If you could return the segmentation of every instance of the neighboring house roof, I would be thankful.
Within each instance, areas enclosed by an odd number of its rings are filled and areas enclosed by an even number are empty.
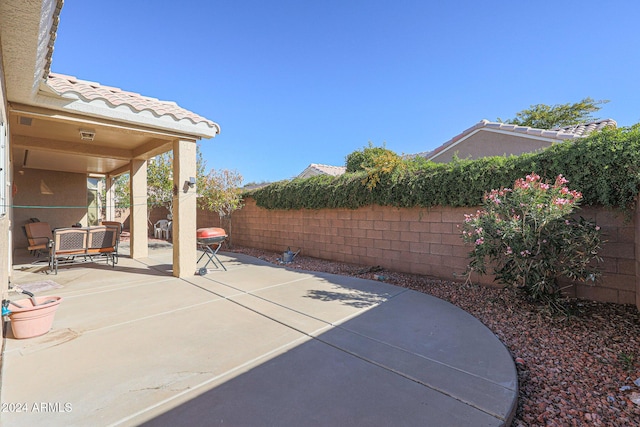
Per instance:
[[[602,130],[608,127],[617,128],[617,122],[612,119],[604,119],[587,123],[569,126],[555,129],[556,130],[561,130],[566,133],[571,133],[580,136],[586,136],[593,132]]]
[[[310,164],[306,169],[297,176],[297,178],[306,178],[319,175],[323,175],[340,176],[346,172],[346,167],[340,166],[335,166],[319,164]]]
[[[586,136],[592,132],[601,130],[606,127],[616,127],[617,123],[611,119],[605,119],[583,124],[548,130],[497,122],[491,122],[487,120],[482,120],[476,124],[457,135],[432,151],[416,154],[430,159],[434,158],[451,149],[472,135],[480,131],[491,131],[506,134],[510,134],[527,138],[531,138],[550,142],[550,143],[568,140],[575,140]]]
[[[81,80],[75,77],[56,73],[50,73],[48,78],[45,82],[47,87],[60,96],[67,98],[78,99],[96,107],[106,107],[113,110],[120,110],[124,107],[135,113],[150,112],[155,118],[170,118],[175,122],[188,121],[194,125],[205,125],[216,133],[220,132],[219,126],[214,122],[179,106],[175,102],[165,101],[116,88],[89,81]]]

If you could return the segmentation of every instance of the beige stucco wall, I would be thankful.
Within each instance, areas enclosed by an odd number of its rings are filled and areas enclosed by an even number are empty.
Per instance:
[[[14,170],[14,179],[17,189],[13,202],[14,230],[13,236],[14,250],[21,250],[18,248],[26,248],[28,242],[21,227],[32,218],[37,218],[43,222],[48,222],[52,228],[61,227],[68,227],[76,223],[80,223],[86,226],[87,210],[87,178],[85,174],[57,172],[32,169]]]
[[[534,152],[543,148],[550,146],[551,142],[513,134],[507,134],[481,130],[461,142],[438,155],[431,160],[443,163],[451,161],[455,153],[461,159],[471,158],[476,159],[481,157],[511,155]]]
[[[10,229],[11,219],[11,210],[8,206],[5,214],[0,216],[0,291],[3,297],[8,289],[10,271],[10,267],[12,263],[10,247],[11,235]],[[7,106],[4,71],[2,64],[3,62],[2,53],[0,50],[0,122],[5,124],[8,133]],[[0,150],[4,150],[5,164],[0,164],[1,172],[5,178],[7,201],[8,205],[11,201],[11,188],[9,160],[10,149],[9,148],[9,141],[7,136],[5,147],[0,146]]]

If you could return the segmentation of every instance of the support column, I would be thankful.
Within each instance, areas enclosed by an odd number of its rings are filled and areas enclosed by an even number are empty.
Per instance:
[[[135,159],[131,161],[130,180],[130,199],[131,203],[130,214],[130,229],[131,235],[130,250],[132,259],[148,258],[148,231],[147,208],[147,161]]]
[[[115,198],[114,177],[108,174],[105,179],[105,217],[107,221],[115,221]]]
[[[174,186],[172,231],[173,235],[173,276],[178,277],[189,277],[195,275],[197,258],[196,223],[196,186],[191,187],[187,184],[196,177],[196,142],[180,140],[173,143],[173,172]]]

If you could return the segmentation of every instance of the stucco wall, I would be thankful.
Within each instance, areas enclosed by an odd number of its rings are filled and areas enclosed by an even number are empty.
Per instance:
[[[21,227],[32,218],[37,218],[43,222],[48,222],[52,228],[61,227],[69,227],[77,222],[86,225],[87,211],[87,178],[85,174],[57,172],[32,169],[15,170],[14,176],[17,192],[13,200],[14,205],[13,214],[13,249],[26,248],[28,242]]]
[[[520,135],[498,133],[487,130],[480,130],[431,160],[442,163],[451,161],[454,154],[463,159],[469,158],[474,159],[491,156],[516,155],[534,152],[543,148],[550,146],[552,142],[527,137]]]
[[[280,252],[289,247],[293,250],[301,249],[304,255],[325,259],[372,266],[378,265],[394,271],[432,276],[448,280],[462,280],[460,274],[465,271],[469,248],[463,244],[458,227],[463,221],[465,213],[475,212],[475,208],[457,208],[443,207],[403,209],[390,207],[372,206],[358,209],[286,210],[268,210],[257,207],[254,200],[246,199],[244,208],[233,214],[232,236],[234,244]],[[594,219],[601,227],[606,241],[601,252],[604,261],[601,265],[604,273],[601,281],[596,286],[574,285],[567,292],[578,297],[625,304],[637,304],[638,285],[639,281],[636,275],[636,219],[626,223],[623,216],[607,209],[585,208],[580,213],[583,217]],[[198,226],[218,226],[214,218],[200,211]],[[490,276],[478,277],[472,279],[488,285],[494,284]]]
[[[6,125],[7,137],[4,146],[0,146],[0,150],[4,150],[2,158],[5,160],[0,165],[0,172],[3,178],[0,182],[0,185],[5,185],[5,189],[6,201],[0,201],[0,203],[11,204],[11,171],[9,163],[10,153],[10,149],[8,132],[7,105],[2,52],[0,52],[0,122]],[[7,205],[0,215],[0,290],[4,299],[5,293],[8,289],[10,270],[12,262],[9,243],[11,240],[11,231],[10,227],[11,221],[11,209]],[[0,133],[4,131],[0,126]],[[2,331],[0,331],[0,336],[2,336]]]

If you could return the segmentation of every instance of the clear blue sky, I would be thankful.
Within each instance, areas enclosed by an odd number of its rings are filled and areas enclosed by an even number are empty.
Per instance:
[[[274,181],[294,177],[312,163],[343,165],[346,155],[369,144],[382,145],[400,154],[431,150],[482,119],[507,119],[531,105],[576,102],[585,97],[610,100],[596,116],[616,119],[620,127],[640,123],[640,2],[635,0],[606,2],[586,0],[536,1],[322,0],[197,0],[167,1],[121,0],[67,0],[63,6],[51,70],[173,102],[221,124],[221,135],[201,142],[208,168],[237,170],[247,182]]]

